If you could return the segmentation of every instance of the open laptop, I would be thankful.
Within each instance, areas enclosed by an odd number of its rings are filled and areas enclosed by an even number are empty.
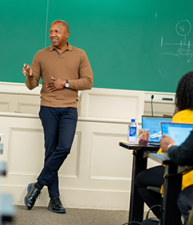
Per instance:
[[[181,145],[184,142],[189,135],[190,133],[193,129],[193,124],[181,123],[174,123],[162,122],[161,125],[161,130],[163,134],[165,134],[170,137],[174,139],[177,146]]]
[[[158,146],[160,145],[160,141],[162,137],[161,130],[161,123],[164,122],[172,122],[172,118],[170,117],[152,116],[148,116],[142,115],[142,128],[145,129],[149,129],[150,131],[149,138],[148,143],[149,141],[149,145],[154,145]]]

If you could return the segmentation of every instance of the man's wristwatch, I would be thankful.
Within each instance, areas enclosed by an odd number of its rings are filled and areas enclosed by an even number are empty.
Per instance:
[[[69,83],[67,79],[66,78],[66,82],[65,87],[68,88],[69,87]]]

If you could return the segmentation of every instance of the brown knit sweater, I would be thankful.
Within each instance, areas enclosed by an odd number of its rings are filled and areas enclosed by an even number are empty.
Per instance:
[[[38,86],[40,78],[42,78],[41,101],[41,105],[45,106],[54,107],[73,107],[77,108],[78,94],[78,90],[87,90],[92,88],[93,81],[93,77],[92,70],[85,52],[82,50],[68,44],[68,47],[59,57],[53,46],[48,47],[42,50],[38,51],[34,57],[32,64],[32,68],[34,77],[30,78],[26,77],[26,85],[30,90]],[[67,79],[69,82],[69,88],[65,88],[51,92],[50,93],[46,87],[48,83],[52,82],[51,77],[63,79]]]

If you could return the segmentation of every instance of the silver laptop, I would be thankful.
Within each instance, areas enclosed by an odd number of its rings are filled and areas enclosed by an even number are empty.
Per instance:
[[[160,141],[162,137],[161,130],[161,123],[164,122],[171,122],[172,120],[172,118],[170,117],[152,116],[148,116],[142,115],[142,128],[144,129],[148,129],[150,130],[149,139],[148,141],[150,145],[160,145]]]

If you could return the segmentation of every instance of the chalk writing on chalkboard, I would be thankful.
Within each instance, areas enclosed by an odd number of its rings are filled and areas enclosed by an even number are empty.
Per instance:
[[[179,42],[169,42],[171,43],[164,42],[164,37],[161,37],[161,48],[167,47],[167,52],[164,52],[160,54],[161,56],[159,62],[159,72],[165,77],[171,76],[171,70],[173,74],[178,73],[179,70],[181,66],[181,62],[180,58],[183,57],[187,57],[187,58],[186,62],[189,63],[193,62],[193,46],[187,36],[190,34],[191,30],[191,25],[190,21],[186,19],[187,20],[182,20],[177,23],[175,27],[176,32],[181,38]],[[172,51],[168,51],[169,48]]]

